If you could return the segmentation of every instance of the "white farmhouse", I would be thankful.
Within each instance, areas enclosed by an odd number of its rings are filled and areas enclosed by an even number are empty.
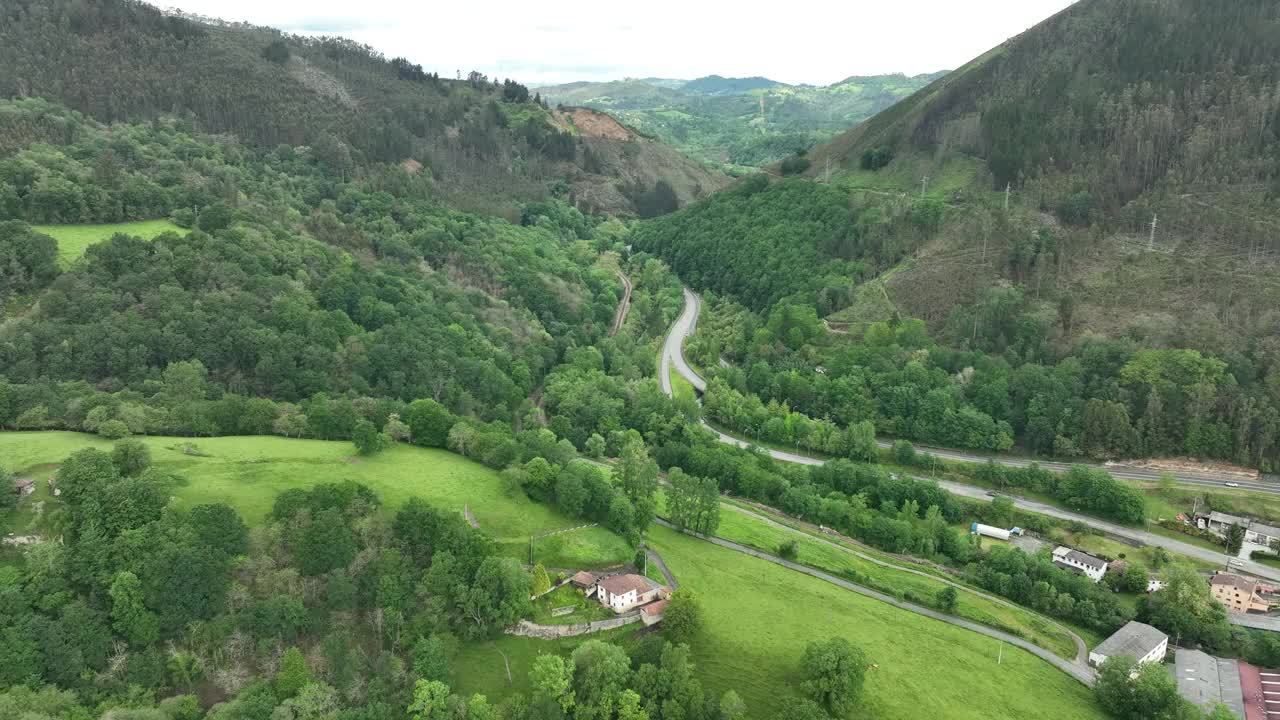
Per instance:
[[[1111,657],[1122,656],[1133,657],[1138,663],[1161,662],[1166,654],[1168,643],[1168,635],[1149,625],[1131,620],[1090,652],[1089,661],[1091,665],[1099,666]]]
[[[1058,546],[1052,554],[1054,564],[1065,569],[1087,576],[1096,583],[1101,581],[1107,571],[1108,561],[1084,552],[1063,546]]]
[[[664,598],[669,594],[666,588],[644,576],[636,574],[618,574],[598,579],[595,594],[601,604],[619,613],[660,598]]]

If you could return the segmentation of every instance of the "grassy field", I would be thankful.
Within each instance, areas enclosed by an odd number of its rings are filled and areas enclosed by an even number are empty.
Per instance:
[[[447,451],[398,445],[370,458],[355,457],[350,442],[289,439],[269,436],[206,438],[140,437],[151,448],[153,465],[185,477],[190,481],[175,490],[175,504],[180,507],[219,501],[235,507],[251,526],[262,523],[277,495],[287,489],[346,480],[361,482],[373,489],[390,512],[415,495],[424,498],[441,508],[460,512],[469,505],[482,531],[501,542],[508,553],[527,561],[530,534],[582,524],[543,505],[521,497],[508,497],[503,491],[496,471]],[[111,443],[92,435],[64,432],[0,432],[0,456],[7,467],[22,476],[34,468],[47,475],[65,456],[82,447],[111,448]],[[551,567],[590,567],[631,561],[633,553],[622,539],[599,526],[539,540],[535,547],[535,560]],[[6,519],[3,531],[14,531],[9,523],[30,519],[24,504],[16,515]],[[202,455],[185,454],[182,447],[193,443]]]
[[[453,659],[450,685],[456,693],[466,696],[476,693],[484,694],[492,701],[499,702],[517,692],[529,695],[531,688],[528,675],[537,656],[541,654],[558,654],[567,657],[577,647],[588,640],[597,639],[627,645],[640,626],[626,626],[612,631],[555,640],[543,640],[525,637],[503,636],[492,640],[461,645],[458,655]],[[510,683],[507,672],[508,665],[510,670]]]
[[[803,535],[769,525],[753,517],[737,512],[726,510],[721,512],[721,523],[716,535],[738,543],[776,554],[777,546],[788,540],[798,540],[798,562],[877,590],[926,606],[932,606],[935,596],[946,585],[939,580],[881,566]],[[1075,658],[1075,646],[1070,636],[1042,617],[1030,611],[1006,606],[965,590],[961,590],[957,616],[1017,635],[1068,659]]]
[[[83,255],[89,246],[108,239],[119,232],[149,240],[165,232],[171,231],[185,236],[190,231],[167,220],[148,220],[143,221],[109,224],[36,225],[33,229],[54,238],[58,243],[59,258],[63,265],[67,266]]]
[[[1002,664],[997,664],[998,642],[959,628],[903,611],[814,578],[661,528],[652,529],[648,541],[662,555],[682,583],[699,591],[706,617],[705,630],[693,653],[698,675],[712,693],[734,688],[745,698],[752,718],[774,718],[796,693],[799,659],[807,642],[839,635],[862,647],[876,666],[868,675],[865,697],[855,715],[886,720],[943,717],[953,720],[997,718],[1105,718],[1087,688],[1027,652],[1004,646]]]

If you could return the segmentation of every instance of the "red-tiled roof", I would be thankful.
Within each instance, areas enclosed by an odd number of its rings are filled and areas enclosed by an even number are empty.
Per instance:
[[[661,614],[669,603],[669,599],[663,599],[646,605],[641,608],[642,612],[651,616]]]
[[[577,573],[571,578],[571,583],[581,586],[588,587],[596,583],[597,577],[593,572],[583,570]]]
[[[608,577],[598,581],[599,585],[612,595],[623,595],[631,591],[641,594],[659,586],[654,582],[643,576],[635,574],[622,574]]]

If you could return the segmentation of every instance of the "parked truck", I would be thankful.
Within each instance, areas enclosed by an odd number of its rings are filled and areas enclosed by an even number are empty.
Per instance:
[[[971,534],[975,534],[994,538],[1002,540],[1008,540],[1013,536],[1019,536],[1023,534],[1022,528],[1015,527],[1008,529],[999,528],[975,522],[971,523]]]

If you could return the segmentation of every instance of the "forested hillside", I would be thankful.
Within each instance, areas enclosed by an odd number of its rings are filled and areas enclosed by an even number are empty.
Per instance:
[[[789,85],[764,78],[727,78],[711,76],[671,86],[653,81],[631,79],[601,83],[576,83],[538,88],[549,102],[585,106],[606,110],[637,130],[651,135],[704,162],[739,170],[766,165],[822,142],[868,118],[944,74],[936,73],[911,77],[900,75],[851,77],[830,86]]]
[[[1242,2],[1225,9],[1204,1],[1082,2],[965,66],[833,141],[775,167],[795,179],[745,182],[706,201],[636,229],[635,244],[666,258],[692,285],[725,294],[744,308],[723,310],[761,333],[728,328],[707,342],[704,368],[718,364],[710,349],[721,348],[746,374],[723,373],[732,389],[780,404],[771,411],[720,396],[723,417],[756,426],[792,411],[848,422],[873,421],[879,433],[995,451],[1012,443],[1037,453],[1104,458],[1182,454],[1274,468],[1280,461],[1280,313],[1280,251],[1272,219],[1280,215],[1280,95],[1280,11],[1274,3]],[[804,206],[804,221],[788,213]]]
[[[22,388],[17,401],[4,405],[4,425],[31,410],[29,427],[63,425],[69,402],[99,390],[140,390],[173,363],[195,361],[227,392],[295,401],[323,392],[353,392],[405,400],[427,396],[482,415],[509,414],[568,344],[593,342],[603,335],[621,289],[612,273],[597,268],[586,239],[626,230],[615,222],[603,228],[561,202],[526,205],[525,227],[457,212],[419,198],[429,193],[425,179],[394,166],[371,171],[364,183],[345,184],[310,150],[285,146],[268,153],[252,151],[225,137],[190,135],[176,122],[104,127],[64,109],[33,100],[0,105],[6,135],[44,138],[0,161],[5,213],[36,223],[169,215],[194,230],[183,238],[171,233],[149,242],[121,235],[89,248],[85,259],[64,271],[56,265],[54,243],[17,220],[0,224],[0,246],[9,258],[0,295],[15,311],[0,330],[0,363],[8,380]]]
[[[133,0],[84,3],[60,0],[51,3],[16,0],[0,8],[0,97],[39,97],[62,103],[104,122],[149,120],[161,116],[176,117],[205,132],[226,132],[260,148],[273,149],[278,145],[307,146],[340,177],[353,173],[366,162],[411,163],[431,178],[439,195],[468,208],[514,218],[518,201],[546,199],[552,193],[635,182],[633,158],[643,159],[655,146],[638,137],[624,160],[614,166],[586,162],[576,128],[556,121],[538,96],[518,83],[472,73],[464,79],[445,79],[401,58],[388,59],[372,49],[340,38],[284,36],[273,29],[178,18]],[[714,174],[676,156],[645,166],[640,189],[607,196],[619,204],[585,210],[634,213],[629,196],[651,189],[670,172],[695,173],[708,193],[721,183]],[[687,202],[695,197],[692,185],[681,183],[678,201]]]

